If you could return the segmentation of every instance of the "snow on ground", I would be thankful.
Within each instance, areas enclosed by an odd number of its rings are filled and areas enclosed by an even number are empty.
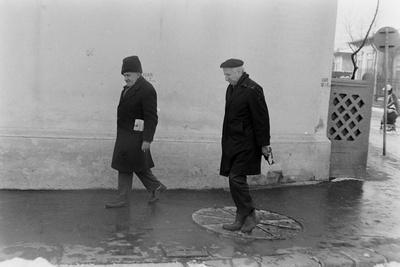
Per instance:
[[[400,263],[398,262],[390,262],[388,263],[375,265],[374,267],[400,267]]]
[[[56,267],[47,261],[47,260],[40,257],[33,260],[28,260],[20,258],[15,258],[1,262],[0,263],[0,267]]]

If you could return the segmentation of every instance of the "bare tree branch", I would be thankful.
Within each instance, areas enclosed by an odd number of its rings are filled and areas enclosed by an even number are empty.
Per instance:
[[[351,58],[353,65],[353,71],[351,79],[353,80],[355,79],[355,75],[358,69],[357,62],[356,63],[357,57],[357,53],[365,46],[366,42],[368,39],[369,34],[376,19],[378,12],[379,8],[380,0],[377,0],[377,4],[374,16],[370,24],[367,32],[360,46],[352,53]]]
[[[352,28],[350,23],[346,23],[345,27],[346,31],[350,38],[351,42],[348,42],[347,44],[352,51],[354,52],[355,50],[351,44],[351,43],[355,41],[355,40],[352,34]]]

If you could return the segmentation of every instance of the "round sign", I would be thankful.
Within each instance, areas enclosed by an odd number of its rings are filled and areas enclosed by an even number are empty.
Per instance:
[[[385,50],[385,45],[387,45],[389,49],[397,47],[400,45],[400,37],[399,33],[395,28],[389,27],[383,27],[376,32],[373,39],[373,42],[375,46],[379,51],[384,52]]]

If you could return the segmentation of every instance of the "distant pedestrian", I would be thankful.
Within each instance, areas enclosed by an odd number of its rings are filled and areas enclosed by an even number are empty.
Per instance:
[[[153,174],[151,170],[154,165],[150,151],[150,146],[153,140],[158,121],[157,108],[157,95],[153,86],[146,80],[142,76],[142,68],[140,60],[137,56],[131,56],[123,59],[123,61],[121,73],[124,77],[126,84],[121,94],[117,112],[117,134],[112,161],[112,167],[118,171],[118,195],[116,199],[106,204],[106,208],[114,208],[123,207],[129,205],[130,195],[132,187],[133,172],[137,175],[145,187],[150,193],[149,204],[158,200],[160,192],[164,191],[166,188]]]
[[[226,81],[229,82],[226,93],[226,100],[225,111],[222,134],[222,156],[220,170],[220,175],[229,177],[229,182],[230,192],[237,209],[235,221],[231,224],[224,224],[222,228],[232,231],[240,230],[246,233],[250,232],[256,227],[258,220],[250,193],[247,181],[247,175],[255,175],[260,174],[261,168],[261,159],[262,155],[269,156],[271,152],[270,141],[270,130],[269,115],[262,87],[249,78],[243,67],[243,61],[238,59],[228,59],[220,65],[223,71]]]
[[[399,114],[399,105],[397,96],[393,93],[393,89],[391,85],[387,83],[387,118],[388,130],[396,130],[395,126],[396,120]],[[383,117],[381,123],[381,129],[383,124],[384,119]]]

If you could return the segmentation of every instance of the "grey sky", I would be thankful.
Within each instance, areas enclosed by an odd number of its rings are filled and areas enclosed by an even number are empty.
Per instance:
[[[350,36],[346,28],[350,28],[351,33],[355,39],[359,39],[364,36],[373,17],[376,7],[377,0],[338,0],[338,7],[336,31],[335,48],[346,48],[345,42],[350,41]],[[400,27],[400,0],[380,0],[380,6],[376,22],[372,30],[372,34],[384,26],[390,26],[399,29]]]

